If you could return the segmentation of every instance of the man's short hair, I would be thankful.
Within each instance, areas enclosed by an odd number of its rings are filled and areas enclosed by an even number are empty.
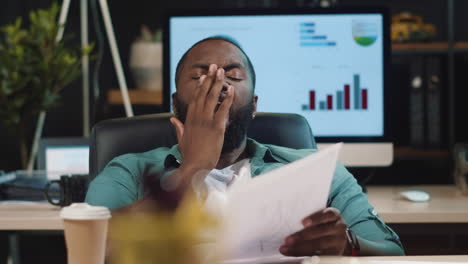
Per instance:
[[[188,54],[194,47],[203,42],[211,40],[220,40],[228,42],[232,44],[238,48],[247,60],[247,69],[250,75],[252,82],[252,87],[254,91],[255,89],[256,77],[254,68],[252,63],[249,57],[248,56],[237,41],[230,37],[226,36],[216,35],[218,36],[214,36],[208,37],[197,42],[190,47],[183,55],[179,61],[176,68],[175,78],[176,88],[177,90],[177,83],[180,77],[180,72]]]

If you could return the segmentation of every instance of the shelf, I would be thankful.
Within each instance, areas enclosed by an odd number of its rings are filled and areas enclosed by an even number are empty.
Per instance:
[[[432,42],[428,43],[393,43],[392,46],[393,51],[405,51],[424,50],[447,50],[448,48],[448,43],[446,42]]]
[[[468,42],[457,42],[455,45],[455,49],[458,50],[467,50],[468,52]]]
[[[429,42],[427,43],[392,43],[392,52],[397,54],[400,53],[447,53],[449,50],[449,46],[448,42]],[[464,52],[468,51],[468,42],[463,41],[461,42],[456,42],[454,46],[454,52]]]
[[[162,91],[157,91],[138,89],[131,89],[127,91],[129,92],[130,101],[132,104],[149,105],[161,105],[163,101],[162,98]],[[120,89],[110,89],[107,94],[107,99],[109,104],[118,105],[123,104],[123,101]]]
[[[400,159],[440,159],[447,158],[450,156],[450,152],[447,150],[439,150],[421,149],[410,147],[395,147],[394,150],[394,154],[395,158]]]

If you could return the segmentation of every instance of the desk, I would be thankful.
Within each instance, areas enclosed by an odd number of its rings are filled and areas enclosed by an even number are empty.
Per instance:
[[[418,188],[428,191],[432,195],[432,200],[428,203],[412,203],[398,198],[398,193],[406,187],[368,187],[368,193],[369,199],[381,216],[389,223],[468,223],[468,197],[461,196],[454,186],[418,186]],[[10,203],[0,202],[0,230],[63,230],[63,223],[59,216],[60,208],[46,203]],[[397,262],[402,261],[432,261],[460,263],[468,263],[468,256],[429,256],[427,257],[367,257],[353,258],[321,257],[319,264],[375,264],[385,260],[387,264],[393,261]],[[427,250],[422,253],[429,252],[432,254],[439,254],[431,248],[438,246],[429,241],[430,245],[423,246]],[[464,250],[459,250],[456,253],[466,254]],[[18,259],[17,255],[14,259]]]
[[[59,216],[60,208],[47,203],[29,202],[0,202],[0,230],[63,230],[63,224],[61,219]]]
[[[376,210],[386,223],[468,223],[468,196],[464,196],[455,186],[447,185],[429,185],[425,186],[413,186],[409,187],[395,186],[376,186],[368,187],[368,196],[370,203],[374,206]],[[418,189],[426,191],[432,196],[430,202],[419,203],[411,202],[399,197],[399,192],[407,189]]]
[[[416,203],[407,201],[400,198],[398,193],[402,190],[410,189],[410,187],[382,186],[374,186],[368,187],[368,195],[370,203],[375,206],[376,210],[379,214],[386,222],[391,224],[408,223],[468,223],[468,196],[464,196],[457,190],[455,186],[447,185],[436,185],[432,186],[418,186],[413,188],[421,189],[429,192],[431,196],[431,200],[426,203]],[[63,229],[63,225],[59,215],[60,208],[44,203],[26,203],[22,204],[0,203],[0,230],[59,230]]]

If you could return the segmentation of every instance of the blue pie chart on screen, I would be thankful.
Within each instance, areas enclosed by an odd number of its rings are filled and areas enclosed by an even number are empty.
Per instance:
[[[368,21],[353,21],[352,26],[352,34],[355,41],[358,45],[363,46],[370,46],[374,44],[377,39],[378,35],[378,25],[375,23]]]

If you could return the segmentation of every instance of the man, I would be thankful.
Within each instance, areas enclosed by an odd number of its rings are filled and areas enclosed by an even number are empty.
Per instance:
[[[102,205],[114,209],[134,204],[144,198],[141,180],[143,173],[155,173],[161,175],[174,168],[173,172],[162,177],[161,184],[163,188],[194,188],[203,200],[212,191],[224,192],[234,180],[238,180],[239,168],[249,168],[251,177],[257,177],[263,173],[310,154],[311,150],[295,150],[277,146],[264,145],[246,137],[247,127],[255,115],[258,97],[254,95],[255,79],[254,68],[247,55],[234,41],[220,36],[202,40],[191,47],[184,55],[177,66],[176,75],[177,92],[173,94],[173,109],[176,115],[171,121],[175,128],[179,144],[171,148],[159,148],[145,153],[123,155],[112,160],[90,185],[86,200],[89,204]],[[318,254],[333,255],[356,255],[359,250],[359,255],[400,255],[404,253],[398,237],[377,215],[353,177],[342,165],[338,163],[333,179],[327,208],[303,218],[303,229],[285,238],[284,244],[278,249],[282,254],[290,256],[301,256]],[[281,76],[270,76],[270,78],[281,78]]]

